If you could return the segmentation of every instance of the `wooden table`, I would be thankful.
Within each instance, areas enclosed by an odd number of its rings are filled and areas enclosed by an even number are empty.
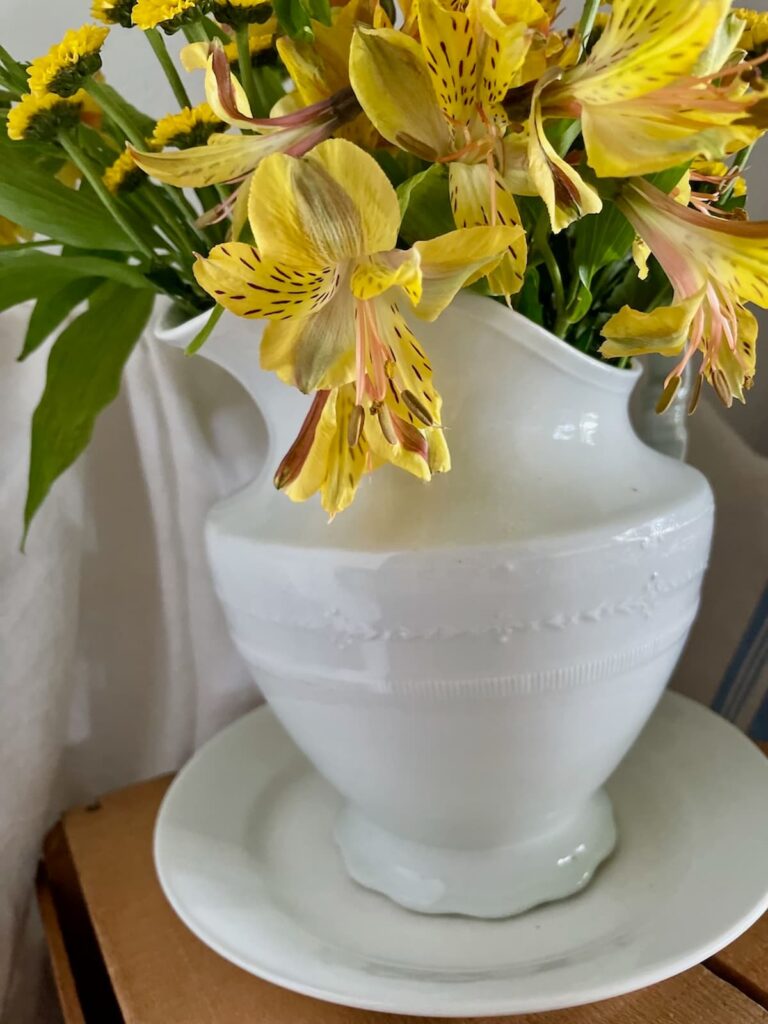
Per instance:
[[[290,992],[253,977],[213,953],[189,932],[165,901],[153,870],[151,839],[156,812],[171,777],[163,777],[113,793],[93,805],[68,812],[48,836],[38,877],[38,897],[60,999],[67,1024],[354,1024],[408,1024],[416,1019],[339,1007]],[[636,1024],[768,1024],[768,914],[743,937],[705,965],[649,989],[587,1007],[542,1014],[488,1019],[488,1024]]]

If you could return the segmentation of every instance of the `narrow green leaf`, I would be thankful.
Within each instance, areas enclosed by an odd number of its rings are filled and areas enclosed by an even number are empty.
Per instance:
[[[102,205],[92,197],[66,187],[42,169],[15,159],[6,159],[8,152],[4,147],[0,164],[0,214],[24,227],[61,242],[89,248],[133,251],[135,246],[122,229],[107,213]]]
[[[185,355],[194,355],[204,345],[224,312],[224,307],[216,305],[212,310],[205,324],[185,349]]]
[[[273,9],[280,25],[286,33],[292,37],[300,40],[311,41],[314,36],[309,15],[300,0],[274,0]]]
[[[436,164],[403,182],[397,189],[402,219],[400,234],[405,241],[410,244],[418,240],[430,239],[456,229],[450,202],[448,172],[443,165]]]
[[[29,319],[23,347],[18,357],[19,361],[23,360],[40,346],[75,308],[81,302],[88,297],[100,283],[100,278],[87,277],[73,279],[57,291],[39,297]]]
[[[33,250],[25,252],[17,252],[5,258],[0,257],[0,311],[32,298],[49,295],[75,280],[85,277],[97,277],[115,281],[136,289],[152,289],[152,284],[138,268],[99,257],[65,257]]]
[[[590,287],[593,276],[601,268],[629,255],[635,235],[633,227],[613,203],[606,202],[600,212],[581,219],[571,226],[569,234],[573,242],[573,259],[575,271],[586,286]]]
[[[66,327],[51,349],[44,392],[33,416],[28,490],[24,516],[24,541],[33,518],[56,479],[77,459],[89,442],[97,415],[116,397],[123,368],[150,315],[154,296],[149,290],[132,289],[110,281],[99,288],[88,310]]]
[[[328,0],[304,0],[304,5],[310,17],[318,21],[327,26],[331,26],[331,6]]]

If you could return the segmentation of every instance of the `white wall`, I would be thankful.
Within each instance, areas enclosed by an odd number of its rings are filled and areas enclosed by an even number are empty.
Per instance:
[[[90,4],[85,0],[0,0],[0,36],[4,46],[20,59],[29,59],[41,53],[61,36],[64,31],[88,20]],[[105,46],[105,65],[110,81],[138,106],[154,116],[160,116],[177,108],[170,90],[158,68],[146,42],[137,30],[118,29],[113,31]],[[737,406],[728,413],[729,420],[759,450],[768,456],[768,370],[763,369],[745,407]],[[753,219],[768,219],[768,140],[765,140],[753,158],[749,174],[751,190],[750,212]],[[575,21],[581,8],[581,0],[565,0],[560,22],[565,25]],[[768,343],[768,314],[762,314],[762,340],[759,347],[764,354]],[[753,7],[763,11],[768,10],[768,0],[755,0]],[[171,38],[170,47],[179,47],[180,35]]]

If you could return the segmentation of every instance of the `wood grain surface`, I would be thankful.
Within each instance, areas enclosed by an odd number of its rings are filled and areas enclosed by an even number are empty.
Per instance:
[[[157,809],[170,780],[162,777],[109,795],[92,807],[70,811],[49,837],[46,846],[42,891],[51,890],[57,911],[66,901],[64,939],[69,950],[68,929],[77,945],[81,962],[74,972],[78,994],[91,1000],[92,1011],[67,1018],[67,1024],[210,1024],[406,1024],[416,1019],[339,1007],[295,994],[253,977],[213,953],[189,932],[165,901],[153,870],[151,837]],[[768,1024],[768,1012],[739,988],[751,991],[747,983],[755,977],[756,993],[765,982],[768,925],[765,921],[717,959],[718,975],[702,966],[647,990],[586,1007],[543,1014],[487,1019],[492,1024],[620,1024]],[[63,953],[55,931],[51,949],[54,960]],[[111,1004],[103,986],[108,982],[115,999]],[[99,1000],[92,999],[91,988],[102,986]],[[730,969],[738,987],[725,978]]]

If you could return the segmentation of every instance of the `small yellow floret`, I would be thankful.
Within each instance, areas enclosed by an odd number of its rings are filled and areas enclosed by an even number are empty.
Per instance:
[[[130,191],[141,183],[145,173],[138,167],[129,151],[125,150],[105,171],[103,175],[103,181],[108,190],[113,194]]]
[[[183,16],[197,9],[199,5],[199,0],[138,0],[132,11],[132,20],[135,25],[144,30],[159,27],[170,28],[177,19],[183,20]]]
[[[768,12],[760,12],[745,8],[738,8],[733,10],[733,14],[746,23],[740,41],[739,45],[750,54],[762,53],[768,44]]]
[[[18,103],[9,111],[7,119],[7,132],[10,139],[17,141],[28,139],[51,140],[61,128],[71,127],[78,121],[82,109],[84,93],[81,91],[72,96],[64,98],[51,93],[40,96],[25,94]]]
[[[109,32],[108,28],[89,25],[85,25],[78,29],[69,30],[60,42],[51,47],[47,54],[34,60],[27,70],[30,90],[35,96],[51,92],[64,96],[71,96],[79,87],[83,79],[94,73],[101,65],[100,51]]]
[[[28,231],[4,217],[0,215],[0,246],[6,246],[16,244],[23,241],[29,240],[33,236],[33,232]]]
[[[107,24],[116,24],[128,28],[132,27],[131,13],[136,0],[92,0],[91,13],[94,19]]]
[[[207,103],[204,102],[192,108],[185,107],[178,114],[170,114],[158,121],[149,142],[152,148],[161,149],[167,146],[173,146],[182,149],[192,146],[205,144],[210,136],[217,131],[223,130],[226,126],[216,115]]]

